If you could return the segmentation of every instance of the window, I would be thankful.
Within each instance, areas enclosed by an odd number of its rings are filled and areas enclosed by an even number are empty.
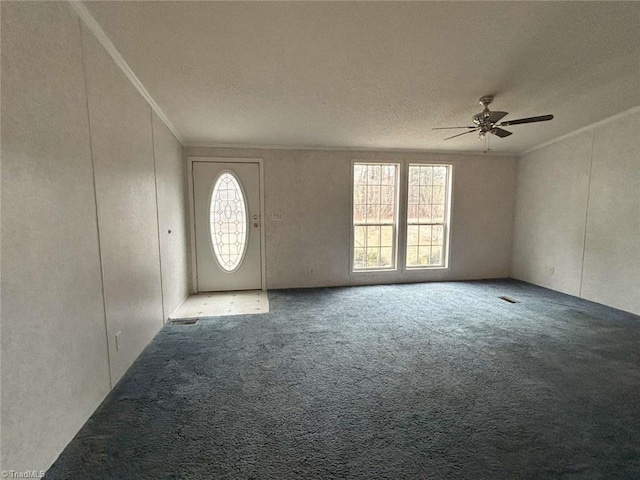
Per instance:
[[[448,208],[448,188],[449,166],[440,165],[410,164],[408,170],[407,232],[406,264],[407,268],[434,267],[446,267],[446,239]]]
[[[353,168],[353,271],[395,270],[398,262],[406,270],[447,267],[448,259],[451,165],[407,163],[406,170],[400,164],[355,162]],[[400,195],[400,178],[403,178],[402,199]],[[398,233],[402,243],[398,246]]]
[[[354,270],[367,270],[394,269],[396,264],[398,184],[398,164],[374,164],[354,163],[353,208]]]
[[[230,172],[224,172],[217,177],[213,187],[210,202],[210,235],[214,253],[219,265],[224,271],[231,272],[238,268],[243,259],[247,242],[247,212],[246,201],[237,178]]]

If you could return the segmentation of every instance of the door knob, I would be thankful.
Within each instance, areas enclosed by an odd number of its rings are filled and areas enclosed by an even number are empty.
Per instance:
[[[256,229],[259,225],[256,221],[253,225]]]

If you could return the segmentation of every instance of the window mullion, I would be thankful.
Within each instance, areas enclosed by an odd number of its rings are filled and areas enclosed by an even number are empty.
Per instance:
[[[398,207],[396,213],[396,225],[395,240],[397,241],[396,252],[396,259],[399,271],[406,271],[407,222],[408,206],[408,183],[409,179],[408,172],[408,161],[403,161],[399,166],[400,171],[398,176],[397,199],[396,204]]]

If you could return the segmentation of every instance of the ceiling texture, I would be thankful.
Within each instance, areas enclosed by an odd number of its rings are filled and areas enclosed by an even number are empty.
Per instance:
[[[496,97],[490,109],[510,112],[506,120],[552,113],[554,121],[509,127],[512,137],[491,139],[492,152],[517,153],[640,105],[640,2],[453,2],[192,2],[182,1],[106,2],[94,1],[84,4],[173,125],[186,145],[205,144],[219,145],[401,149],[443,151],[483,151],[483,145],[474,133],[446,141],[442,140],[458,131],[432,131],[433,127],[471,125],[471,116],[481,110],[478,98],[492,93]]]

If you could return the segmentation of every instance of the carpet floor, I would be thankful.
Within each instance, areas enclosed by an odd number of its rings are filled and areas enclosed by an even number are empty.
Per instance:
[[[269,314],[208,318],[193,326],[167,326],[159,333],[46,474],[46,479],[636,479],[640,478],[640,317],[520,282],[509,280],[269,291]],[[505,294],[518,302],[509,303],[497,298]]]

